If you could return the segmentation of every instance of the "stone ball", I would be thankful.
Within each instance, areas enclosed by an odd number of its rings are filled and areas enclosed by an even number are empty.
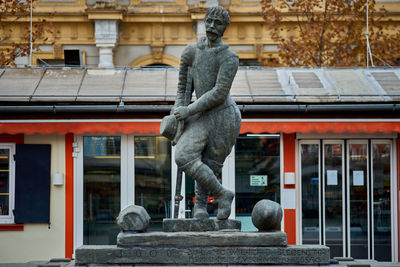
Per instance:
[[[280,204],[276,202],[267,199],[263,199],[256,203],[253,209],[252,214],[252,221],[255,227],[260,231],[269,231],[280,230],[281,226],[282,215],[283,215],[282,209]]]
[[[142,206],[135,205],[131,205],[126,208],[122,210],[117,218],[117,223],[122,231],[126,231],[145,232],[147,229],[149,225],[150,221],[150,217],[147,212]]]

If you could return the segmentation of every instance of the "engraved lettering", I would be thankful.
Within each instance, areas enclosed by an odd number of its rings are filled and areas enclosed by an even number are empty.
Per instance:
[[[157,255],[157,251],[155,250],[151,250],[149,254],[150,254],[150,257],[156,257]]]
[[[172,255],[172,249],[168,249],[166,253],[168,257],[171,257]]]

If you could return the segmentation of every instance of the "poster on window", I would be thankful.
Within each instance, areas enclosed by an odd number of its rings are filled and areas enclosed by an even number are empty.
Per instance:
[[[250,175],[250,186],[267,186],[268,184],[268,176],[266,175]]]
[[[327,185],[338,185],[338,171],[336,170],[327,170]]]
[[[353,186],[364,186],[364,171],[356,170],[358,171],[354,170],[356,171],[353,171]]]

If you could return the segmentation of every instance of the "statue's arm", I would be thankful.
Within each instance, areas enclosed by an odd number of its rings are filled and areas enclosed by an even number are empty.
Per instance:
[[[195,49],[195,45],[191,44],[186,47],[182,53],[180,61],[179,79],[178,81],[177,96],[175,101],[174,108],[175,109],[184,105],[186,88],[188,76],[188,70],[191,65],[192,67],[193,59],[194,61]]]
[[[236,54],[232,54],[226,59],[224,61],[220,66],[215,86],[209,91],[204,94],[197,100],[193,103],[188,106],[190,115],[197,114],[195,113],[206,111],[212,108],[222,104],[226,99],[229,93],[230,89],[238,68],[239,62],[238,56]]]

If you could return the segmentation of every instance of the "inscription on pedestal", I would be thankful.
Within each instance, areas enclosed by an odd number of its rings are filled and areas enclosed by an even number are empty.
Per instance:
[[[155,264],[159,263],[168,264],[292,264],[311,265],[328,264],[330,256],[329,248],[325,246],[313,245],[306,245],[302,246],[274,247],[205,247],[177,248],[159,247],[155,248],[149,247],[139,247],[121,248],[114,246],[84,246],[76,250],[76,264],[83,264]]]

